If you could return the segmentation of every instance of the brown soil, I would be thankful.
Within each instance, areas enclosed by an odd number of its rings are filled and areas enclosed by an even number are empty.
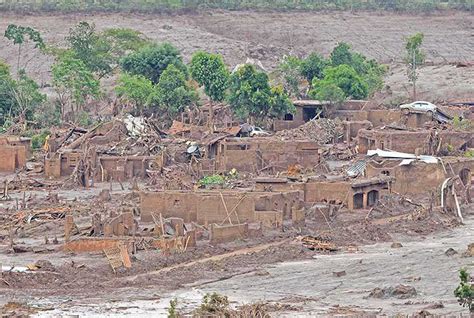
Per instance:
[[[213,11],[196,14],[173,15],[97,14],[56,15],[52,16],[46,15],[24,16],[0,13],[0,30],[5,29],[8,24],[13,23],[32,26],[38,29],[49,43],[61,44],[70,27],[82,20],[95,23],[98,29],[117,27],[135,28],[151,39],[159,42],[168,41],[177,46],[182,52],[187,61],[196,50],[206,50],[222,54],[230,67],[245,62],[248,57],[259,59],[268,70],[272,70],[284,54],[292,54],[305,56],[314,51],[327,55],[338,42],[343,41],[350,43],[354,49],[393,67],[387,79],[391,92],[387,100],[399,99],[407,96],[408,87],[406,83],[405,69],[401,65],[404,52],[404,37],[417,32],[423,32],[425,36],[424,46],[428,60],[434,62],[436,66],[426,66],[421,72],[419,80],[419,91],[421,96],[431,100],[463,97],[472,92],[474,73],[474,67],[457,68],[449,65],[439,66],[446,63],[471,61],[474,54],[474,40],[472,33],[474,18],[469,13],[454,12],[435,15],[398,15],[386,13],[364,12],[352,13],[310,13],[294,12],[282,13]],[[24,49],[25,55],[22,65],[28,62],[27,69],[32,76],[43,84],[49,82],[51,59],[31,49]],[[0,57],[12,65],[16,65],[16,48],[4,38],[0,37]]]

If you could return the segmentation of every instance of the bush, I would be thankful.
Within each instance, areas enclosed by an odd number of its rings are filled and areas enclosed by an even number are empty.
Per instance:
[[[460,270],[460,282],[459,286],[455,289],[454,294],[457,298],[460,305],[464,307],[468,308],[471,313],[474,313],[474,285],[470,281],[470,276],[468,272],[464,268]]]
[[[31,138],[31,147],[34,149],[41,149],[44,145],[46,141],[46,138],[50,135],[50,131],[46,130],[43,130],[41,133],[33,135]]]

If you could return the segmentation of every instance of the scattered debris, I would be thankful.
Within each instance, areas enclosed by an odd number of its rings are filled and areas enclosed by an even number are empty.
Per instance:
[[[369,295],[369,297],[376,298],[388,298],[393,297],[401,299],[409,298],[413,297],[417,295],[416,289],[414,287],[400,284],[394,287],[376,288],[371,291]]]

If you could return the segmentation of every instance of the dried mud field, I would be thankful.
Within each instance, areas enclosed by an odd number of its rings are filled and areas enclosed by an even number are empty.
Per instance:
[[[327,55],[337,43],[343,41],[352,45],[355,50],[391,66],[391,70],[388,74],[387,83],[390,87],[390,93],[384,98],[387,102],[407,93],[405,74],[405,68],[401,66],[404,52],[404,38],[419,31],[425,34],[424,47],[429,63],[420,71],[419,86],[420,95],[428,98],[428,92],[433,93],[429,97],[433,100],[459,99],[472,94],[474,67],[457,68],[449,63],[472,62],[474,54],[474,15],[455,11],[431,15],[402,15],[372,12],[340,13],[336,12],[328,13],[291,12],[285,13],[263,12],[238,12],[212,11],[194,14],[172,15],[102,14],[48,15],[34,15],[28,16],[0,13],[0,29],[4,30],[9,23],[30,25],[39,30],[48,42],[58,45],[67,34],[70,27],[82,20],[95,23],[98,29],[123,27],[136,29],[151,39],[159,42],[168,41],[180,49],[187,61],[196,50],[204,50],[222,54],[231,67],[244,62],[249,58],[259,59],[270,72],[285,54],[294,54],[302,57],[314,51]],[[52,58],[30,51],[26,58],[28,72],[40,82],[45,83],[49,80],[49,71]],[[1,36],[0,41],[0,57],[14,66],[15,48]]]

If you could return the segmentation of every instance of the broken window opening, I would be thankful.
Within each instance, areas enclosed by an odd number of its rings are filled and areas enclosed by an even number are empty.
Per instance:
[[[374,206],[377,202],[379,197],[379,192],[376,190],[371,190],[373,191],[369,191],[367,197],[367,206],[370,207]]]
[[[293,114],[287,113],[289,114],[285,114],[284,119],[286,121],[293,121],[294,119],[294,118]]]
[[[353,205],[354,209],[362,209],[363,207],[363,193],[355,193],[353,199]]]

